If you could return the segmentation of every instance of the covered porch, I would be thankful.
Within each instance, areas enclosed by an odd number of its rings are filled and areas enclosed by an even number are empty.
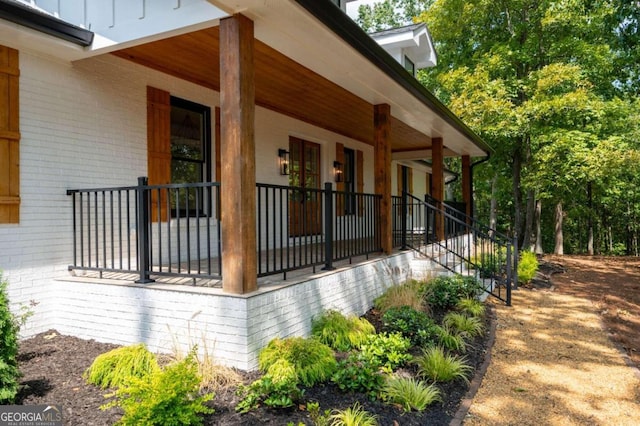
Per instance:
[[[147,87],[148,180],[150,209],[147,227],[136,226],[136,246],[142,250],[135,258],[140,264],[156,263],[155,274],[162,274],[176,265],[194,265],[193,253],[198,261],[195,275],[222,280],[222,287],[227,293],[247,294],[258,290],[258,277],[312,266],[331,269],[333,261],[378,253],[392,254],[395,216],[392,200],[392,161],[431,160],[430,193],[437,205],[444,200],[444,157],[462,156],[463,202],[471,216],[471,158],[487,155],[488,147],[397,63],[386,60],[383,50],[340,11],[329,10],[310,1],[300,1],[296,8],[258,2],[240,13],[231,13],[215,25],[112,51],[113,55],[220,93],[210,103],[216,106],[213,132],[215,165],[210,179],[218,184],[205,183],[192,197],[200,198],[199,214],[178,215],[169,194],[172,189],[170,127],[171,92],[165,88]],[[359,177],[357,187],[349,189],[328,164],[345,165],[345,144],[336,143],[334,153],[322,153],[325,163],[312,186],[305,186],[281,172],[272,177],[257,172],[256,159],[262,162],[263,142],[255,127],[255,107],[264,108],[373,147],[372,161],[365,161],[358,150],[356,173],[371,174],[370,193],[364,193],[364,178]],[[163,235],[186,225],[198,227],[196,233],[183,233],[189,241],[160,242]],[[446,239],[444,219],[433,222],[434,238]],[[82,254],[101,239],[97,238],[76,250]],[[105,265],[108,248],[95,246],[94,255],[102,251]],[[322,188],[320,180],[335,180],[335,187]],[[272,157],[265,160],[278,170],[275,148]],[[327,26],[330,30],[309,32],[308,27]],[[286,37],[279,31],[285,20],[290,35]],[[345,214],[345,205],[356,198],[353,210]],[[138,277],[141,282],[150,280],[148,272]],[[305,200],[298,206],[291,202],[297,197]],[[124,240],[113,242],[114,247],[124,247]],[[202,259],[206,259],[206,273],[201,273]],[[80,246],[86,236],[74,237]]]

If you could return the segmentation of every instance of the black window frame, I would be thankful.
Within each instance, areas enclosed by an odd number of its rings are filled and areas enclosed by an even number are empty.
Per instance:
[[[202,160],[195,160],[190,158],[174,157],[173,152],[171,148],[171,178],[173,184],[174,170],[174,160],[201,164],[201,173],[200,182],[211,182],[212,176],[212,161],[211,156],[212,150],[211,107],[174,96],[170,96],[170,102],[171,114],[174,106],[183,109],[193,112],[201,116],[202,136],[201,144],[202,154]],[[211,188],[199,188],[201,202],[198,209],[192,208],[176,208],[174,202],[171,203],[171,217],[206,217],[214,214],[211,208],[212,202],[212,192]],[[181,189],[176,190],[170,190],[173,198],[175,193],[180,194]],[[173,132],[170,130],[170,137],[173,137]],[[173,141],[170,141],[171,147],[173,147]],[[197,182],[187,182],[190,183],[199,183]]]
[[[415,76],[415,63],[406,55],[404,55],[404,68],[413,76]]]

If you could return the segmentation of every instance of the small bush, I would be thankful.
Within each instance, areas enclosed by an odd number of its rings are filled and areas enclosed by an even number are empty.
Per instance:
[[[431,404],[437,401],[442,401],[440,390],[433,384],[428,385],[421,381],[417,381],[412,378],[390,378],[386,383],[381,393],[384,400],[392,404],[400,405],[404,411],[423,411]]]
[[[443,325],[453,329],[462,334],[470,337],[474,337],[481,334],[484,330],[484,326],[480,318],[476,317],[470,317],[458,312],[448,312],[443,319]]]
[[[200,392],[215,392],[233,386],[239,385],[242,381],[241,375],[232,368],[225,366],[216,363],[212,354],[213,344],[207,341],[206,334],[202,333],[199,342],[195,339],[191,339],[191,324],[189,320],[187,333],[188,341],[191,347],[198,347],[199,351],[195,355],[195,360],[198,365],[198,373],[201,379],[200,388]],[[173,342],[172,349],[172,356],[177,362],[182,360],[189,354],[183,352],[179,343],[178,335],[172,332],[169,327]]]
[[[382,320],[385,331],[392,333],[400,333],[405,337],[409,339],[413,345],[423,346],[435,342],[436,336],[434,328],[436,324],[426,313],[418,311],[407,306],[402,307],[391,308],[383,315]]]
[[[466,352],[466,343],[463,335],[457,333],[446,326],[442,327],[437,325],[436,331],[440,345],[449,350],[460,352]]]
[[[479,301],[475,299],[468,298],[464,298],[459,301],[456,305],[456,309],[465,314],[469,316],[478,317],[483,317],[485,312],[485,306]]]
[[[10,304],[7,293],[8,282],[3,279],[1,271],[0,274],[0,378],[0,404],[9,404],[13,403],[18,391],[18,382],[20,375],[18,367],[17,357],[19,348],[18,341],[18,335],[20,327],[20,322],[10,310]]]
[[[293,406],[302,396],[303,392],[298,387],[299,379],[296,373],[295,367],[288,361],[284,359],[279,359],[271,365],[265,375],[247,387],[240,386],[236,392],[243,398],[236,407],[236,411],[245,413],[259,407],[261,403],[272,408],[285,408]]]
[[[134,378],[142,379],[157,372],[159,368],[156,357],[153,353],[149,352],[145,345],[141,344],[134,345],[118,348],[102,354],[97,357],[92,364],[83,374],[83,376],[87,382],[103,388],[115,388],[126,384]]]
[[[452,309],[462,298],[476,298],[483,290],[481,283],[473,277],[469,276],[455,275],[453,276],[444,276],[436,278],[427,283],[426,294],[426,298],[427,302],[431,307],[441,309]]]
[[[314,426],[330,426],[331,414],[331,410],[324,410],[322,413],[320,410],[320,406],[318,402],[307,402],[306,408],[312,421]]]
[[[360,345],[368,335],[375,333],[375,327],[365,319],[354,316],[346,317],[339,312],[330,310],[318,318],[312,321],[312,335],[318,338],[321,342],[338,351],[346,352]]]
[[[331,416],[331,426],[377,426],[378,422],[376,416],[366,411],[356,402],[354,405],[344,410],[336,410]]]
[[[351,352],[347,358],[339,362],[338,370],[333,375],[332,380],[342,391],[349,392],[361,392],[367,394],[371,399],[375,399],[379,390],[384,382],[384,378],[380,368],[380,363],[363,355],[359,352]]]
[[[443,348],[437,346],[423,350],[423,354],[415,360],[419,370],[419,376],[427,378],[435,381],[444,382],[448,382],[457,379],[462,379],[468,382],[468,375],[472,372],[472,367],[466,364],[464,359],[454,355],[446,354]]]
[[[390,308],[408,306],[418,311],[425,311],[427,307],[424,302],[424,283],[416,280],[410,280],[403,284],[391,287],[382,295],[375,299],[373,306],[383,314]]]
[[[272,365],[282,359],[286,360],[293,366],[300,381],[306,386],[312,386],[317,383],[328,381],[337,368],[337,364],[332,349],[326,345],[314,339],[306,339],[298,337],[284,339],[273,339],[266,347],[262,349],[259,355],[259,367],[264,372],[268,370]]]
[[[493,252],[486,252],[480,253],[472,258],[472,262],[475,266],[482,278],[491,278],[498,274],[506,264],[506,248],[501,248]]]
[[[117,424],[126,425],[198,425],[203,423],[200,414],[211,414],[214,411],[203,404],[212,399],[214,394],[199,396],[200,379],[197,372],[197,366],[193,351],[185,359],[168,365],[163,369],[156,369],[149,375],[142,378],[132,377],[130,381],[114,392],[116,400],[102,407],[104,409],[114,406],[121,407],[124,411],[124,415]]]
[[[526,284],[530,282],[533,278],[538,270],[539,264],[535,253],[528,251],[521,251],[517,269],[518,277],[518,281],[521,283]]]
[[[366,341],[359,347],[362,356],[376,363],[380,364],[385,371],[390,372],[403,365],[412,359],[412,356],[407,352],[411,346],[410,340],[404,337],[399,333],[387,334],[389,333],[383,333],[368,336]]]

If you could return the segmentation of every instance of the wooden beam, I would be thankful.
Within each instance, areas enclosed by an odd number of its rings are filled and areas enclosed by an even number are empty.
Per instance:
[[[382,195],[380,209],[380,220],[379,233],[382,251],[386,254],[390,254],[393,246],[392,241],[392,217],[391,186],[391,116],[390,105],[386,104],[374,105],[374,161],[375,193]]]
[[[466,206],[466,215],[470,217],[471,215],[472,199],[471,160],[469,155],[463,155],[462,158],[462,195],[463,201]]]
[[[255,88],[254,65],[254,26],[251,20],[240,14],[220,20],[220,68],[224,72],[220,72],[221,138],[221,193],[222,261],[223,290],[230,293],[243,294],[257,290],[256,195],[255,154]]]
[[[444,153],[443,138],[432,138],[432,195],[437,204],[437,207],[442,208],[444,199]],[[435,221],[435,228],[436,238],[440,241],[444,240],[445,236],[444,223],[444,215],[438,214]]]

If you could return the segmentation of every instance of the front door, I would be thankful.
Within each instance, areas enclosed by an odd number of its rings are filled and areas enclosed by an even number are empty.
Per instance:
[[[322,230],[321,222],[320,199],[321,195],[320,188],[320,145],[294,137],[290,137],[289,145],[290,159],[290,170],[289,185],[301,189],[291,191],[289,198],[289,237],[320,234]]]

